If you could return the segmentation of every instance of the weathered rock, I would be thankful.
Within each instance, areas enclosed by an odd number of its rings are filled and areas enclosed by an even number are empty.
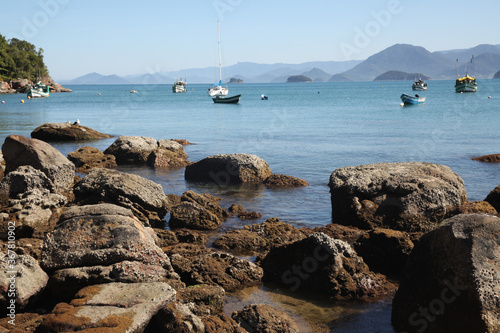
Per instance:
[[[43,244],[43,239],[35,238],[18,238],[17,231],[16,229],[16,239],[15,248],[12,250],[18,255],[28,255],[32,257],[37,260],[40,260]],[[9,249],[8,246],[9,246],[8,239],[5,239],[5,241],[0,240],[0,252],[7,253]],[[8,235],[8,231],[6,231],[5,234]]]
[[[45,141],[75,141],[94,140],[107,138],[111,138],[111,135],[101,133],[91,128],[71,123],[45,123],[31,132],[31,137],[37,139]]]
[[[147,166],[154,168],[177,168],[186,166],[192,163],[188,161],[186,161],[187,156],[183,150],[185,157],[180,157],[178,154],[167,149],[158,148],[150,153],[147,160]]]
[[[251,182],[261,183],[272,174],[268,164],[257,156],[248,154],[221,154],[219,155],[213,155],[186,167],[185,176],[186,180],[210,182],[223,186],[228,185],[233,183],[237,184]]]
[[[76,168],[76,172],[83,173],[88,173],[91,169],[96,168],[112,168],[117,166],[117,164],[114,156],[109,154],[105,154],[98,149],[90,146],[86,146],[68,154],[68,159],[73,162]]]
[[[234,312],[232,315],[233,319],[249,332],[288,333],[296,333],[300,332],[299,327],[295,321],[285,312],[276,309],[266,304],[253,304],[245,306],[241,311]]]
[[[50,92],[56,92],[54,93],[61,92],[72,92],[72,90],[68,88],[66,88],[59,84],[54,82],[51,82],[49,86]]]
[[[361,237],[365,236],[369,231],[350,226],[346,226],[338,224],[331,223],[321,227],[317,227],[313,229],[313,232],[321,232],[333,238],[342,240],[350,244],[356,243]]]
[[[191,145],[194,144],[185,139],[172,139],[169,141],[174,141],[182,145],[183,146],[187,145]]]
[[[189,202],[196,203],[200,205],[222,220],[228,217],[229,215],[227,211],[220,207],[219,203],[222,198],[205,193],[199,194],[191,190],[189,190],[182,194],[181,198],[181,202]]]
[[[15,302],[13,312],[14,314],[34,301],[47,284],[49,277],[40,267],[38,263],[33,257],[26,255],[17,255],[12,249],[7,252],[0,253],[0,305],[2,310],[0,313],[4,313],[7,309],[7,314],[11,313],[7,308],[11,304],[11,300]]]
[[[364,262],[369,266],[371,270],[385,274],[399,274],[406,265],[410,254],[414,245],[407,233],[390,229],[377,228],[370,231],[355,244],[355,248],[358,255],[362,257]]]
[[[259,219],[263,216],[262,215],[261,213],[253,212],[249,212],[245,211],[237,214],[238,218],[242,219],[243,220],[254,220]]]
[[[191,333],[205,333],[205,327],[201,318],[195,315],[186,304],[178,302],[173,302],[162,308],[152,321],[149,329],[153,332],[168,332]]]
[[[37,330],[43,320],[44,316],[40,314],[36,313],[17,313],[14,321],[9,317],[7,317],[0,319],[0,332],[18,333],[31,333],[38,332]]]
[[[187,159],[188,157],[184,149],[182,144],[174,140],[170,140],[160,139],[157,142],[159,148],[165,150],[169,151],[173,153],[179,158]]]
[[[498,214],[497,210],[489,203],[485,201],[473,201],[471,202],[467,201],[462,204],[458,209],[458,213],[461,214],[468,214],[483,213],[487,214],[494,215]]]
[[[308,186],[310,185],[306,181],[296,177],[279,174],[273,174],[267,178],[264,182],[264,184],[268,187],[273,188],[296,187],[304,186]]]
[[[213,244],[216,248],[227,250],[240,251],[253,251],[260,252],[268,250],[272,247],[297,241],[305,238],[308,232],[304,229],[297,229],[290,225],[281,221],[277,218],[271,218],[260,224],[245,225],[244,229],[228,231],[216,239]]]
[[[496,163],[500,162],[500,154],[489,154],[491,155],[486,155],[478,157],[472,158],[474,160],[484,162],[492,162]]]
[[[227,210],[233,214],[237,214],[241,212],[244,212],[245,210],[241,205],[233,203]]]
[[[53,309],[52,313],[46,316],[40,327],[42,332],[94,331],[99,332],[143,332],[150,325],[151,319],[157,315],[159,311],[175,300],[176,291],[166,283],[157,282],[135,284],[111,283],[87,287],[79,291],[75,298],[69,303],[60,303]]]
[[[50,145],[42,141],[35,139],[30,139],[23,136],[15,135],[11,135],[6,138],[2,148],[3,155],[6,162],[6,173],[16,170],[19,166],[29,165],[41,171],[51,180],[54,185],[54,191],[57,193],[66,193],[73,184],[75,172],[74,164],[70,161],[56,149]]]
[[[178,254],[171,255],[172,265],[183,281],[187,285],[196,285],[201,284],[218,285],[229,291],[239,288],[259,284],[262,278],[263,273],[262,269],[253,263],[243,259],[238,258],[228,254],[215,252],[210,254],[204,254],[192,257],[184,257]]]
[[[222,313],[224,303],[223,299],[225,292],[223,288],[219,286],[201,285],[194,285],[186,288],[178,289],[177,298],[182,304],[186,304],[195,315],[202,317],[219,314]]]
[[[260,263],[265,273],[264,279],[278,283],[288,287],[292,292],[297,290],[311,292],[319,296],[335,300],[348,300],[353,299],[368,300],[387,295],[395,291],[395,286],[388,282],[383,275],[371,272],[366,264],[346,242],[332,238],[322,233],[315,233],[305,239],[278,247],[272,248],[266,256]]]
[[[186,243],[203,244],[207,243],[208,239],[208,235],[204,233],[199,231],[187,229],[181,229],[183,228],[174,230],[174,232],[176,236],[180,243],[181,242]]]
[[[93,169],[80,181],[74,186],[75,201],[81,204],[93,204],[101,202],[111,203],[131,209],[136,216],[147,226],[162,226],[164,217],[168,210],[168,199],[163,190],[162,186],[152,181],[136,175],[108,169]]]
[[[55,221],[56,216],[52,219],[54,212],[56,214],[60,208],[67,203],[67,198],[61,194],[51,193],[54,189],[54,184],[43,172],[28,165],[24,165],[15,170],[8,173],[0,182],[0,200],[3,204],[3,210],[6,215],[5,220],[16,224],[16,233],[18,237],[43,237],[43,233],[51,230],[54,226],[51,220]],[[0,224],[0,232],[6,232],[7,224]]]
[[[173,272],[168,256],[156,245],[154,231],[143,226],[128,209],[110,204],[100,204],[94,205],[68,208],[66,212],[62,215],[54,231],[46,235],[42,254],[41,265],[46,271],[54,271],[51,287],[58,288],[58,292],[68,294],[90,284],[109,282],[139,282],[162,281],[170,278],[175,279],[179,277]]]
[[[500,186],[499,184],[496,188],[491,191],[485,199],[484,201],[485,201],[495,208],[498,211],[496,212],[500,211]]]
[[[46,189],[53,192],[54,186],[52,181],[41,171],[29,165],[23,165],[7,174],[0,182],[0,196],[14,198],[20,194],[37,189]]]
[[[398,331],[417,332],[500,332],[500,218],[481,214],[461,214],[448,219],[438,228],[424,235],[412,251],[407,268],[402,276],[399,289],[393,301],[392,322]]]
[[[52,230],[59,215],[62,213],[63,207],[67,202],[67,198],[60,194],[52,193],[46,189],[35,189],[31,190],[18,195],[14,198],[8,200],[5,208],[7,217],[2,219],[6,221],[14,222],[16,226],[16,237],[32,237],[43,238],[45,233]],[[6,232],[7,224],[3,222],[0,226],[0,232]]]
[[[206,333],[247,333],[247,331],[243,328],[235,321],[231,318],[222,313],[218,315],[214,316],[210,316],[202,318]]]
[[[173,231],[159,228],[154,228],[153,230],[155,231],[156,237],[156,244],[161,248],[179,243],[179,241],[176,235]]]
[[[214,214],[199,204],[185,201],[171,208],[169,224],[170,228],[183,228],[201,230],[215,230],[221,226],[221,220]]]
[[[466,199],[466,193],[462,179],[447,166],[425,163],[410,162],[406,163],[384,163],[340,168],[333,172],[329,183],[331,195],[333,222],[368,229],[377,227],[388,228],[417,233],[422,233],[433,229],[445,218],[451,215]]]
[[[158,147],[157,140],[149,137],[129,136],[121,136],[116,139],[114,143],[103,152],[106,154],[110,154],[116,156],[116,161],[119,165],[126,164],[141,164],[145,165],[150,154]]]

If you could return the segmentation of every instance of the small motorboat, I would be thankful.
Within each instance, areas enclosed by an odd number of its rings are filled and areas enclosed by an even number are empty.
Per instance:
[[[238,103],[240,99],[241,95],[237,95],[228,97],[219,95],[212,98],[214,102],[215,103],[219,103],[234,104]]]
[[[400,97],[403,103],[406,104],[419,104],[424,103],[426,98],[425,97],[421,97],[417,94],[414,96],[413,96],[403,93]]]
[[[420,79],[419,80],[414,82],[412,86],[412,89],[415,91],[420,91],[427,90],[427,84],[424,80]]]
[[[268,100],[268,96],[264,95],[263,93],[261,96],[261,100]]]
[[[134,90],[132,90],[128,92],[132,93],[138,93],[138,91]]]

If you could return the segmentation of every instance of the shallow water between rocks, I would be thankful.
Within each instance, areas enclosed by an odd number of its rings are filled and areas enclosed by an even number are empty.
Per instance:
[[[411,93],[411,82],[369,82],[286,84],[238,84],[229,86],[230,94],[243,94],[240,103],[235,105],[214,104],[206,93],[207,85],[188,84],[188,93],[173,94],[169,85],[68,86],[74,92],[53,94],[49,98],[29,100],[23,95],[0,95],[5,104],[0,104],[0,140],[11,134],[30,136],[31,131],[45,122],[62,122],[80,120],[81,124],[107,134],[148,136],[157,139],[186,139],[195,144],[185,147],[189,160],[196,161],[213,154],[226,153],[248,153],[257,155],[267,162],[273,172],[299,177],[309,182],[310,186],[296,189],[268,189],[259,185],[232,186],[222,187],[212,184],[193,183],[184,181],[184,169],[156,170],[140,167],[120,167],[119,170],[137,174],[161,184],[165,192],[179,195],[188,190],[213,194],[222,198],[221,207],[226,208],[237,202],[247,210],[262,213],[262,219],[246,221],[235,218],[228,219],[212,237],[223,232],[276,217],[295,226],[317,227],[331,223],[331,208],[328,181],[331,172],[340,167],[382,162],[422,161],[448,165],[464,179],[469,200],[483,200],[500,182],[500,164],[489,164],[471,160],[472,157],[500,152],[498,125],[500,121],[500,80],[478,80],[479,92],[468,94],[454,93],[454,80],[429,81],[429,91],[418,93],[427,98],[425,104],[401,107],[399,97],[403,92]],[[390,323],[391,298],[372,303],[325,303],[303,295],[299,297],[276,286],[266,285],[227,294],[225,311],[228,315],[249,303],[268,303],[291,314],[305,332],[394,332]],[[104,151],[115,139],[105,139],[100,141],[52,144],[65,155],[83,146],[91,145]],[[260,94],[266,94],[270,99],[261,101]],[[138,90],[138,94],[129,94],[130,89]]]

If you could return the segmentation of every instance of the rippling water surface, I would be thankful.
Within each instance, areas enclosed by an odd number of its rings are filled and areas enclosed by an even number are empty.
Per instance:
[[[207,85],[188,85],[188,93],[173,94],[169,85],[69,86],[74,92],[54,94],[45,99],[27,100],[24,95],[0,95],[5,104],[0,104],[0,141],[10,134],[21,134],[29,137],[32,130],[43,123],[81,120],[81,124],[109,134],[149,136],[158,139],[186,139],[195,144],[185,148],[190,160],[196,161],[213,154],[226,153],[251,153],[263,158],[274,172],[295,176],[307,180],[311,186],[297,189],[268,189],[258,186],[225,187],[185,182],[183,169],[169,171],[132,167],[121,168],[161,183],[166,193],[181,194],[188,189],[215,194],[223,198],[222,206],[227,207],[232,203],[241,204],[245,209],[262,213],[262,220],[275,216],[296,226],[322,226],[331,222],[331,204],[327,185],[330,173],[339,167],[381,162],[422,161],[448,165],[464,179],[469,200],[481,200],[500,183],[500,165],[472,161],[471,157],[500,152],[498,129],[500,122],[500,80],[480,80],[478,93],[460,94],[454,92],[454,81],[429,81],[429,91],[418,93],[428,98],[423,105],[401,107],[399,97],[403,92],[411,93],[411,82],[314,83],[310,84],[239,84],[230,86],[230,94],[243,94],[238,105],[214,104],[206,93]],[[289,307],[288,311],[294,312],[309,325],[316,318],[337,332],[392,332],[390,325],[390,300],[367,307],[360,306],[353,309],[329,307],[305,300]],[[265,298],[266,302],[292,304],[270,289],[264,286],[248,296],[231,295],[232,304]],[[104,151],[115,139],[91,142],[54,144],[64,155],[82,146],[91,145]],[[231,218],[223,225],[224,229],[239,228],[246,222]],[[327,313],[320,319],[306,313],[309,309],[313,313]],[[260,94],[266,94],[270,99],[261,101]],[[331,318],[344,318],[332,324]],[[128,93],[132,89],[138,90],[137,94]]]

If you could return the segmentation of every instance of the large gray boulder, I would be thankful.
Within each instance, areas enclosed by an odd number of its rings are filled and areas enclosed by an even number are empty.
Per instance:
[[[41,269],[37,261],[32,257],[28,255],[18,255],[11,249],[4,253],[0,253],[0,305],[4,310],[11,305],[11,300],[14,300],[14,315],[17,309],[22,309],[34,301],[45,287],[49,279],[48,275]],[[6,310],[10,314],[10,310]]]
[[[402,276],[399,289],[393,301],[392,321],[398,331],[417,332],[464,332],[471,333],[500,332],[500,218],[483,214],[461,214],[444,221],[442,226],[424,235],[412,251],[407,267]]]
[[[146,164],[148,157],[158,146],[157,140],[151,137],[137,136],[119,136],[112,145],[105,150],[103,154],[109,154],[114,155],[118,164]]]
[[[29,165],[24,165],[8,173],[0,182],[0,197],[5,207],[5,211],[8,212],[8,220],[16,222],[16,232],[19,237],[33,237],[37,234],[43,236],[43,233],[52,230],[54,225],[50,221],[54,213],[58,213],[67,202],[67,198],[63,195],[54,192],[55,187],[53,182],[41,171]],[[7,224],[0,224],[0,232],[6,232]]]
[[[332,238],[321,232],[313,234],[302,240],[272,248],[259,264],[264,270],[264,280],[278,283],[288,288],[292,291],[309,292],[333,300],[350,300],[354,299],[367,300],[385,296],[393,292],[395,287],[392,283],[388,282],[384,276],[370,271],[368,267],[347,242]]]
[[[51,180],[54,185],[54,191],[57,193],[67,193],[73,184],[75,173],[75,165],[70,161],[56,149],[47,143],[36,139],[31,139],[18,135],[10,135],[5,140],[2,150],[6,164],[5,172],[8,173],[15,170],[20,166],[29,165],[36,169],[41,171]]]
[[[61,217],[53,232],[48,233],[45,237],[41,259],[41,266],[48,271],[54,272],[52,281],[53,287],[70,291],[74,291],[91,284],[111,282],[140,282],[163,281],[170,278],[177,279],[178,277],[173,271],[169,258],[157,245],[154,231],[150,228],[144,227],[134,216],[129,209],[109,204],[100,204],[68,208]]]
[[[239,154],[227,154],[213,155],[186,167],[185,174],[185,179],[187,180],[208,182],[215,183],[221,186],[232,184],[249,183],[261,183],[272,174],[268,164],[256,155],[237,153]]]
[[[150,283],[135,283],[131,284],[117,283],[112,283],[93,286],[82,289],[70,303],[58,303],[51,313],[46,315],[40,327],[41,332],[84,331],[107,332],[144,332],[148,327],[152,319],[167,305],[175,300],[176,292],[171,286],[162,282],[152,282]]]
[[[131,209],[138,218],[147,226],[151,225],[158,226],[162,225],[164,217],[168,210],[169,201],[163,190],[161,185],[140,176],[126,173],[114,170],[95,168],[90,171],[82,180],[75,185],[74,191],[76,202],[83,204],[93,204],[102,202],[111,203]]]
[[[345,225],[350,225],[365,229],[380,227],[394,229],[416,233],[421,233],[431,230],[436,227],[439,222],[448,217],[466,200],[466,193],[463,180],[447,166],[428,163],[407,162],[405,163],[383,163],[339,168],[331,174],[329,184],[331,195],[333,222]]]

